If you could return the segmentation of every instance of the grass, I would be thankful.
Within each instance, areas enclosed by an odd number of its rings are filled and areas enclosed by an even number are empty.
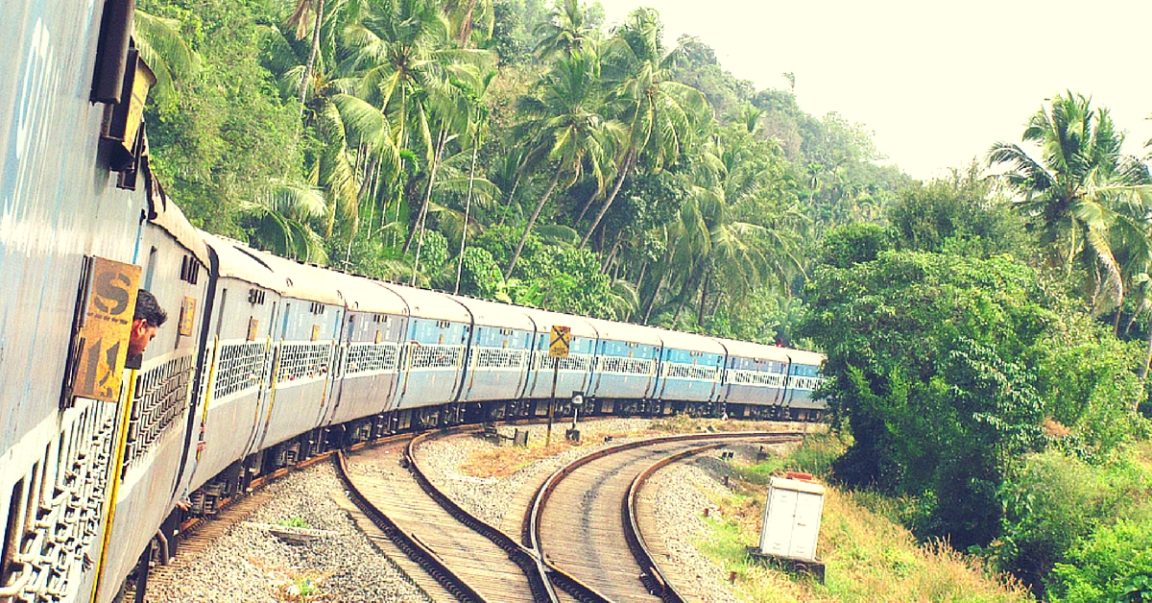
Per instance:
[[[502,446],[487,450],[473,453],[460,470],[467,475],[480,478],[506,478],[532,463],[555,456],[581,444],[565,440],[562,432],[558,435],[554,432],[551,446],[541,444],[534,446],[531,442],[527,448],[515,446]]]
[[[1023,586],[992,572],[977,559],[955,551],[944,542],[919,543],[898,521],[903,515],[908,503],[872,493],[843,492],[829,485],[826,489],[818,553],[826,567],[826,583],[822,585],[810,578],[793,575],[750,558],[745,551],[759,542],[767,479],[774,471],[799,470],[821,474],[844,447],[834,436],[812,437],[787,457],[769,459],[764,463],[739,468],[734,493],[716,502],[722,519],[709,521],[709,533],[697,544],[702,552],[737,577],[735,589],[743,601],[839,601],[854,602],[889,601],[1006,602],[1032,600]]]
[[[297,528],[310,529],[311,527],[304,519],[298,516],[294,516],[289,518],[283,519],[277,522],[277,525],[281,527]]]

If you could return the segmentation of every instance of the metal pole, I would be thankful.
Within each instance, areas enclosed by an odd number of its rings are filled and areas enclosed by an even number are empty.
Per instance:
[[[550,446],[550,440],[552,431],[554,414],[554,408],[556,400],[556,392],[558,376],[558,371],[560,358],[554,358],[554,368],[551,393],[548,409],[548,422],[546,440],[546,447]]]
[[[575,430],[577,422],[579,406],[573,404],[573,409],[572,430]]]

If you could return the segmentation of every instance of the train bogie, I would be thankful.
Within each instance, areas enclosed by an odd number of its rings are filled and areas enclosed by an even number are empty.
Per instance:
[[[523,308],[468,298],[455,298],[469,310],[472,320],[471,337],[466,360],[467,368],[465,372],[459,398],[459,402],[478,402],[516,399],[522,396],[530,376],[532,342],[537,329],[534,321]]]
[[[657,399],[691,402],[714,402],[719,398],[726,349],[713,338],[697,335],[664,331],[660,333],[663,344],[660,356],[659,384],[654,395]]]

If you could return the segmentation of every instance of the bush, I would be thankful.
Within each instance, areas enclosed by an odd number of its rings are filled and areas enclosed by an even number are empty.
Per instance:
[[[1005,511],[1003,535],[993,549],[1000,565],[1030,584],[1038,585],[1056,563],[1063,560],[1077,541],[1090,535],[1100,526],[1109,523],[1114,517],[1127,515],[1146,498],[1147,477],[1134,463],[1118,462],[1102,467],[1096,467],[1060,451],[1050,450],[1028,456],[1010,473],[1001,489],[1000,497]]]
[[[1099,531],[1072,551],[1068,563],[1057,564],[1054,570],[1048,598],[1055,603],[1092,603],[1100,601],[1152,601],[1152,514],[1145,514],[1141,518],[1121,521]]]

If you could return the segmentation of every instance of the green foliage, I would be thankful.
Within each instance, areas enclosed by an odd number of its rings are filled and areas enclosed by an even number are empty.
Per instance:
[[[283,527],[289,527],[309,529],[311,527],[306,520],[298,516],[293,516],[293,517],[282,519],[276,525]]]
[[[460,285],[460,293],[485,299],[508,301],[501,298],[506,296],[504,280],[498,264],[494,259],[492,253],[483,247],[471,246],[464,251]]]
[[[994,196],[988,181],[980,177],[977,167],[973,164],[966,172],[954,171],[951,180],[938,180],[910,187],[901,192],[895,202],[887,208],[886,215],[897,243],[902,248],[920,251],[962,253],[987,257],[1001,253],[1015,253],[1017,258],[1026,259],[1028,247],[1022,221],[1012,212],[1008,203]]]
[[[435,274],[444,268],[449,257],[448,242],[445,236],[439,232],[434,230],[427,230],[424,234],[424,239],[422,243],[420,255],[420,261],[425,273]]]
[[[811,311],[802,330],[829,353],[825,371],[832,381],[826,388],[835,412],[849,423],[856,442],[837,466],[837,473],[852,484],[875,483],[895,492],[917,495],[932,491],[943,504],[933,509],[934,533],[950,535],[957,546],[988,542],[997,534],[998,522],[995,494],[1006,458],[1038,446],[1043,400],[1020,354],[1032,346],[1054,316],[1034,301],[1041,291],[1032,271],[1007,259],[975,260],[930,254],[887,251],[873,261],[820,269],[810,292]]]
[[[1144,385],[1133,369],[1143,360],[1143,344],[1139,342],[1123,342],[1117,339],[1103,326],[1081,313],[1065,311],[1060,313],[1061,320],[1053,324],[1038,343],[1030,361],[1035,367],[1039,386],[1046,394],[1045,414],[1073,431],[1071,436],[1060,440],[1061,447],[1082,458],[1102,460],[1121,444],[1148,432],[1148,422],[1136,410],[1145,397]]]
[[[1101,530],[1073,550],[1069,557],[1069,563],[1056,564],[1049,599],[1055,603],[1086,603],[1102,601],[1118,601],[1135,602],[1152,600],[1152,514],[1146,513],[1139,518],[1123,520],[1112,526]]]
[[[185,41],[202,59],[203,67],[176,86],[172,94],[146,112],[152,164],[171,196],[195,224],[216,232],[244,239],[237,222],[243,206],[271,183],[297,173],[302,162],[298,108],[280,99],[271,75],[260,63],[260,49],[262,4],[253,0],[237,2],[221,0],[147,0],[139,6],[155,16],[180,20]]]
[[[827,233],[822,242],[822,263],[837,268],[847,268],[854,265],[875,260],[880,252],[892,247],[889,233],[879,224],[853,223],[833,229]]]
[[[834,433],[809,434],[796,449],[783,456],[770,458],[754,465],[735,467],[735,471],[742,479],[757,484],[767,484],[771,476],[786,471],[796,471],[810,473],[825,479],[831,476],[832,463],[845,451],[845,442]]]
[[[1152,476],[1129,461],[1119,460],[1103,466],[1093,466],[1056,449],[1025,456],[1009,473],[999,495],[1004,507],[1004,531],[991,550],[1000,565],[1028,583],[1039,585],[1055,563],[1066,559],[1074,544],[1092,535],[1096,529],[1109,525],[1116,517],[1128,516],[1141,505],[1146,505]]]

